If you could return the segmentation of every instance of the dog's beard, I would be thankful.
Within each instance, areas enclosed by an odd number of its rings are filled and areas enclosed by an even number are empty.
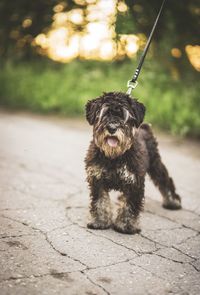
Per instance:
[[[126,134],[120,129],[118,129],[113,135],[111,134],[106,130],[101,131],[96,133],[94,139],[95,139],[95,143],[100,149],[100,150],[104,152],[105,156],[113,159],[125,153],[126,150],[130,149],[131,145],[132,145],[132,141],[131,137],[126,136]]]

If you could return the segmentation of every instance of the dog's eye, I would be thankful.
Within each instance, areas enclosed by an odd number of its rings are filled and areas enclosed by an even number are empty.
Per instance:
[[[135,124],[136,118],[130,114],[130,113],[127,109],[123,108],[123,114],[124,122],[127,123],[127,121],[132,121],[133,124]]]
[[[123,115],[125,123],[130,119],[132,119],[133,118],[129,111],[127,109],[123,108]]]

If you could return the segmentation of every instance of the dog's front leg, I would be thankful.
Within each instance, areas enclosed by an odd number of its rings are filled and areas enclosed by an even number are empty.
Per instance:
[[[93,179],[91,183],[90,184],[90,196],[91,200],[90,209],[90,220],[87,225],[88,228],[95,229],[104,229],[109,228],[112,222],[112,216],[110,199],[109,195],[100,184],[97,180]]]
[[[139,215],[143,208],[144,198],[144,185],[141,186],[143,187],[139,187],[135,184],[133,184],[130,188],[129,190],[125,190],[123,194],[119,197],[120,205],[119,209],[118,210],[116,219],[114,223],[114,229],[119,232],[127,234],[133,234],[138,233],[140,232],[139,221]]]

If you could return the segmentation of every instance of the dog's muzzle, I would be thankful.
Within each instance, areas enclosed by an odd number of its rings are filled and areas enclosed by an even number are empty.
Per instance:
[[[118,146],[119,142],[119,140],[117,136],[115,136],[116,133],[118,129],[119,125],[115,123],[109,123],[106,127],[106,128],[109,133],[106,137],[105,139],[106,143],[107,144],[112,148],[116,148]]]

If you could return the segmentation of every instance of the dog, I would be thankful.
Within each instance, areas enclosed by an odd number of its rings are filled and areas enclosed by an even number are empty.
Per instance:
[[[89,146],[85,160],[85,165],[87,176],[87,181],[89,185],[91,202],[90,207],[90,220],[86,226],[91,229],[106,229],[113,226],[114,230],[122,233],[131,234],[140,232],[139,219],[140,213],[143,209],[144,201],[145,175],[148,173],[153,182],[159,189],[163,198],[163,207],[169,209],[181,209],[181,198],[176,192],[174,183],[161,159],[158,149],[157,141],[149,124],[143,123],[145,112],[145,106],[136,99],[122,92],[109,92],[86,103],[86,118],[89,124],[93,126],[93,138]],[[117,211],[117,218],[112,222],[111,204],[109,194],[112,189],[120,192],[119,201],[120,205]]]

